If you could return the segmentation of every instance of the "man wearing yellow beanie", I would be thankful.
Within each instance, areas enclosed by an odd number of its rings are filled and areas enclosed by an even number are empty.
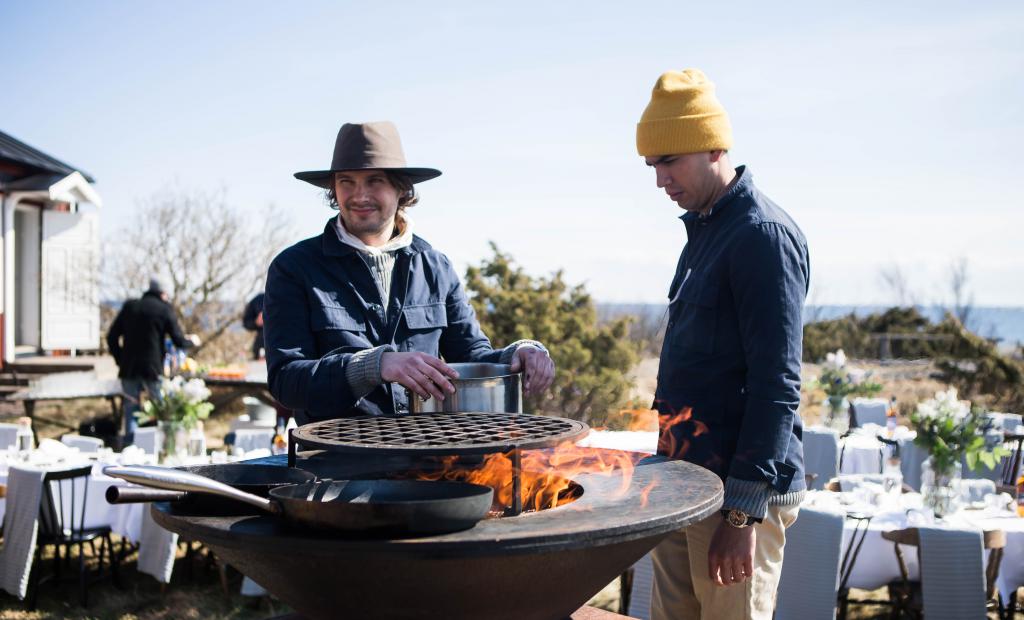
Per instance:
[[[721,511],[671,535],[654,550],[655,581],[652,604],[652,618],[771,618],[782,564],[785,531],[795,520],[806,488],[803,471],[802,426],[798,413],[802,343],[802,308],[809,280],[809,260],[805,237],[790,217],[754,187],[749,170],[732,167],[728,154],[733,139],[728,116],[715,95],[714,84],[698,69],[663,73],[637,126],[637,150],[655,173],[657,183],[682,210],[687,237],[669,292],[669,319],[661,355],[655,399],[660,425],[659,453],[703,465],[723,478],[725,493]]]

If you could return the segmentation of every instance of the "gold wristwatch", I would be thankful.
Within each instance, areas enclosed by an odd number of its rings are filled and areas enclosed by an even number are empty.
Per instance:
[[[726,522],[731,526],[737,528],[745,528],[754,523],[754,518],[739,509],[722,510]]]

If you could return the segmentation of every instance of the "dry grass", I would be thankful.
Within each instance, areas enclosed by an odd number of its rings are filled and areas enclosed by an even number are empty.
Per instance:
[[[228,594],[222,588],[217,565],[200,552],[190,559],[185,558],[184,546],[180,546],[171,584],[162,587],[153,577],[136,572],[136,553],[129,553],[121,569],[121,588],[116,587],[108,576],[89,587],[89,607],[80,607],[77,581],[42,583],[38,599],[38,608],[32,612],[25,610],[25,603],[6,593],[0,593],[0,620],[46,620],[62,618],[108,620],[157,620],[190,619],[251,620],[273,617],[291,611],[288,607],[270,597],[250,598],[239,595],[242,576],[231,568],[227,570]],[[64,574],[77,576],[76,559]],[[52,572],[52,564],[48,560],[44,565],[44,576]],[[95,559],[87,553],[88,564],[95,571]]]

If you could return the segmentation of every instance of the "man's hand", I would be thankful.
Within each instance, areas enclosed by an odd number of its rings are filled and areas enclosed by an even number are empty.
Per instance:
[[[384,352],[381,358],[381,379],[387,382],[396,382],[412,391],[424,400],[432,396],[440,401],[444,400],[446,394],[455,393],[455,388],[448,379],[458,379],[458,373],[438,358],[419,352]]]
[[[201,345],[201,341],[200,337],[196,334],[187,334],[184,339],[191,343],[193,347],[197,347]]]
[[[756,543],[755,527],[735,528],[723,520],[717,528],[710,541],[708,553],[708,563],[709,577],[717,586],[727,586],[742,582],[752,577],[754,551]]]
[[[510,368],[513,373],[518,372],[522,369],[524,373],[524,390],[526,394],[540,393],[549,387],[554,378],[555,367],[549,355],[545,352],[533,346],[521,346],[515,351]]]
[[[255,325],[259,327],[264,327],[263,313],[262,311],[257,314],[257,315],[254,321]]]

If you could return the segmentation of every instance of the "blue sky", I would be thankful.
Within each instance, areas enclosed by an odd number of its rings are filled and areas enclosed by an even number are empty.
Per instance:
[[[445,175],[421,186],[422,200],[412,213],[419,233],[462,267],[486,257],[491,239],[537,275],[560,269],[603,301],[662,302],[685,234],[677,212],[635,152],[635,125],[658,75],[669,68],[700,67],[715,83],[734,126],[733,162],[748,164],[759,187],[794,217],[810,240],[813,303],[867,304],[894,301],[877,276],[881,269],[898,264],[909,277],[920,301],[942,301],[952,259],[966,255],[977,304],[1024,305],[1024,205],[1017,187],[1020,145],[1024,139],[1024,4],[1012,2],[960,3],[739,3],[487,3],[211,2],[143,3],[4,0],[0,5],[0,129],[92,174],[103,197],[102,234],[109,243],[140,201],[168,187],[226,190],[228,202],[256,213],[268,202],[288,210],[299,238],[319,233],[330,214],[315,188],[291,178],[294,171],[327,167],[336,132],[342,122],[389,119],[398,124],[410,164],[438,167]]]

